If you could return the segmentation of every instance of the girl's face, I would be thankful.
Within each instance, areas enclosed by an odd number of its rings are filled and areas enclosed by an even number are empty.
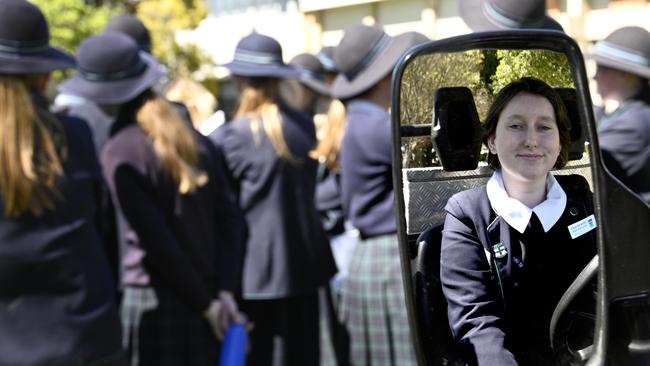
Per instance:
[[[495,133],[488,138],[488,146],[491,153],[498,155],[504,180],[508,181],[531,182],[540,183],[546,179],[547,174],[554,166],[561,150],[559,132],[553,107],[549,101],[543,96],[522,92],[514,97],[506,106],[499,116]]]
[[[623,77],[623,73],[611,68],[598,65],[593,79],[597,82],[597,90],[599,94],[602,98],[609,98],[614,96],[620,89],[622,84],[621,81]]]

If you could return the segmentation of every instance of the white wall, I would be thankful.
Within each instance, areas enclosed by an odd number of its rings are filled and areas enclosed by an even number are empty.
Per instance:
[[[298,53],[302,53],[305,48],[305,38],[303,32],[305,26],[304,15],[299,11],[295,2],[290,2],[285,12],[277,8],[269,8],[261,10],[250,9],[242,13],[220,16],[221,17],[208,16],[190,36],[185,36],[183,41],[195,43],[213,57],[216,64],[223,64],[231,61],[233,56],[236,45],[240,39],[254,31],[274,38],[279,41],[283,48],[283,56],[286,62]]]

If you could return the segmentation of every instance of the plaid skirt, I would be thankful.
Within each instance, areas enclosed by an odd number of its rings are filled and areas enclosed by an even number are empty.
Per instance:
[[[350,263],[348,278],[344,284],[341,303],[340,316],[348,331],[350,338],[350,356],[352,365],[370,365],[374,366],[389,365],[409,366],[417,364],[414,348],[409,328],[402,279],[397,237],[393,234],[360,241],[356,247]]]
[[[121,308],[121,315],[124,334],[123,343],[124,347],[127,351],[130,366],[154,366],[205,365],[213,366],[217,364],[219,348],[219,344],[208,323],[201,315],[171,295],[168,290],[149,287],[125,287]]]

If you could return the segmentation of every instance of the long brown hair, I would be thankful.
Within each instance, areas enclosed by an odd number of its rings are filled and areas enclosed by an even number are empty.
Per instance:
[[[208,175],[197,167],[199,158],[198,149],[195,133],[188,124],[183,121],[179,114],[168,101],[156,96],[150,91],[146,94],[144,102],[136,114],[136,119],[138,124],[152,140],[155,153],[178,185],[178,191],[182,194],[191,193],[208,182]]]
[[[57,141],[53,135],[55,125],[46,120],[49,116],[37,110],[29,91],[36,88],[43,75],[0,75],[0,194],[3,200],[5,216],[12,218],[17,217],[28,211],[35,215],[40,215],[46,210],[54,208],[55,199],[61,197],[57,187],[57,179],[64,175],[61,152],[65,150],[62,141]]]
[[[346,111],[345,106],[339,99],[333,99],[330,104],[328,109],[326,121],[324,127],[324,132],[323,137],[315,149],[310,152],[310,157],[317,160],[321,163],[326,165],[328,169],[336,172],[340,172],[340,161],[339,161],[342,142],[346,126]]]
[[[238,109],[235,116],[237,118],[245,117],[250,119],[253,136],[259,141],[260,135],[260,127],[264,130],[278,156],[287,160],[293,161],[294,159],[284,137],[282,127],[282,119],[279,108],[276,102],[278,93],[278,80],[270,78],[247,78],[242,80],[245,84],[241,95]]]

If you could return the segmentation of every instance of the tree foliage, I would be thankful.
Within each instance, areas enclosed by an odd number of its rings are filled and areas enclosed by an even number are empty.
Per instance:
[[[32,0],[42,10],[50,25],[51,44],[74,54],[82,41],[89,36],[101,33],[112,17],[127,13],[132,13],[142,20],[151,33],[153,47],[152,54],[168,66],[172,78],[180,75],[189,76],[203,64],[213,61],[194,45],[179,45],[175,39],[175,31],[195,28],[207,15],[207,8],[204,0]],[[203,82],[212,90],[216,90],[217,86],[216,80],[204,80]],[[69,73],[55,72],[55,82],[65,78]]]
[[[495,94],[508,84],[513,81],[525,76],[534,77],[545,81],[550,85],[554,87],[574,87],[569,62],[565,55],[560,53],[542,50],[533,50],[513,51],[499,50],[496,55],[499,60],[499,64],[492,78],[493,84],[493,90]]]
[[[40,7],[49,23],[51,39],[51,43],[55,46],[74,54],[79,44],[86,38],[102,31],[112,16],[123,13],[125,10],[118,2],[112,3],[107,3],[100,7],[87,3],[83,0],[33,0],[33,3]]]
[[[176,42],[175,31],[180,30],[187,30],[196,28],[207,15],[207,8],[204,0],[141,0],[136,8],[136,14],[144,23],[151,33],[153,46],[152,52],[155,56],[169,67],[173,77],[180,75],[189,76],[203,64],[213,61],[197,47],[193,45],[181,45]]]

